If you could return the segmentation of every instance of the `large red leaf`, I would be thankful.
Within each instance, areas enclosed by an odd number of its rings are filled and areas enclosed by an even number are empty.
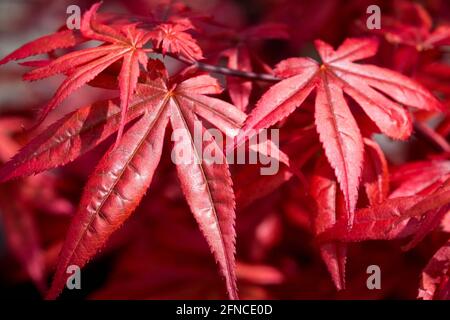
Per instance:
[[[222,90],[215,79],[208,76],[199,76],[186,80],[168,90],[165,77],[154,80],[147,79],[145,83],[139,84],[136,93],[137,101],[147,101],[142,104],[144,115],[125,134],[123,139],[106,154],[88,181],[79,210],[73,220],[63,247],[55,276],[48,298],[56,298],[63,288],[66,277],[65,270],[70,264],[76,264],[82,267],[104,244],[108,238],[134,210],[150,184],[153,173],[160,158],[164,135],[164,129],[170,116],[173,129],[184,129],[184,141],[188,141],[188,148],[195,152],[196,159],[202,162],[180,163],[176,162],[182,188],[189,205],[215,256],[226,278],[227,287],[230,298],[237,299],[234,252],[235,254],[235,233],[234,229],[235,205],[230,174],[222,148],[197,118],[196,113],[225,133],[235,134],[245,118],[245,114],[230,104],[204,95],[218,93]],[[203,135],[207,139],[202,141],[203,148],[222,160],[218,163],[211,163],[198,154],[197,145],[193,144],[194,124],[201,125]],[[116,106],[115,112],[117,125],[119,111]],[[175,152],[180,145],[175,142]],[[153,103],[148,103],[147,98]]]
[[[353,98],[380,129],[384,133],[393,138],[404,139],[410,135],[412,127],[408,113],[400,104],[426,110],[440,110],[440,104],[432,94],[419,84],[398,73],[371,65],[357,64],[353,62],[373,56],[377,50],[377,42],[370,39],[348,39],[336,50],[322,41],[316,41],[315,44],[322,61],[322,65],[310,59],[300,58],[290,58],[279,63],[275,70],[276,74],[284,79],[270,88],[261,98],[248,118],[236,143],[241,143],[251,131],[269,127],[282,120],[300,106],[313,89],[317,87],[316,112],[316,125],[328,159],[333,167],[346,200],[347,207],[351,214],[355,209],[359,179],[361,173],[363,148],[361,136],[343,96],[343,91]],[[350,163],[351,171],[346,167],[346,163]]]

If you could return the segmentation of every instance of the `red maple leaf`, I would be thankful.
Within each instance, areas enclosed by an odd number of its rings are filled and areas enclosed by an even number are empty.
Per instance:
[[[226,278],[228,292],[231,298],[237,298],[234,264],[235,239],[234,224],[234,196],[229,172],[222,149],[203,126],[202,134],[208,138],[203,142],[203,149],[208,148],[223,160],[220,164],[195,161],[201,155],[192,139],[194,127],[199,115],[227,134],[240,127],[245,118],[244,114],[233,106],[218,99],[205,96],[205,94],[219,94],[222,90],[216,80],[204,75],[185,80],[180,83],[171,83],[168,79],[160,78],[138,85],[136,98],[130,105],[126,120],[130,121],[140,115],[139,119],[124,135],[123,139],[105,155],[88,181],[78,212],[74,217],[61,254],[53,284],[48,294],[50,298],[56,297],[64,286],[67,266],[74,264],[82,266],[102,247],[108,238],[132,213],[149,186],[161,155],[165,130],[169,120],[173,129],[183,132],[182,140],[175,141],[174,149],[187,148],[191,151],[191,162],[177,164],[177,169],[183,191],[190,207],[216,258]],[[11,160],[0,172],[3,181],[15,177],[34,173],[67,163],[95,146],[121,127],[122,123],[117,106],[112,100],[78,110],[62,119],[34,140]],[[53,157],[60,152],[65,157]],[[91,112],[95,112],[99,115],[93,118]]]
[[[357,197],[357,192],[363,164],[363,142],[360,131],[344,96],[344,92],[356,101],[382,132],[393,138],[406,139],[410,135],[412,128],[410,116],[402,106],[404,105],[426,110],[440,110],[440,104],[430,92],[417,83],[398,73],[372,65],[362,65],[353,62],[375,55],[377,48],[377,41],[370,39],[348,39],[336,50],[322,41],[316,41],[316,47],[322,60],[322,64],[306,58],[290,58],[279,63],[274,72],[285,79],[270,88],[261,98],[247,119],[237,143],[247,136],[249,131],[266,128],[282,120],[302,104],[313,89],[317,89],[315,112],[315,124],[326,155],[334,170],[345,199],[346,205],[350,213],[354,213]],[[350,215],[349,224],[353,221]]]
[[[199,60],[203,58],[201,49],[189,33],[185,32],[193,27],[192,26],[176,23],[164,23],[157,26],[155,31],[150,35],[155,41],[155,48],[159,49],[164,54],[170,53],[179,54],[193,61]]]

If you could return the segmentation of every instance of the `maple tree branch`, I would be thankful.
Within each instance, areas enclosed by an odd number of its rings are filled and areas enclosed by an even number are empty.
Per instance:
[[[277,82],[282,79],[271,74],[266,73],[262,73],[248,72],[230,68],[209,64],[197,61],[193,61],[184,57],[169,53],[164,54],[186,64],[192,65],[196,67],[201,70],[225,75],[228,76],[238,77],[253,80],[272,82]]]
[[[419,122],[415,122],[414,125],[414,130],[416,131],[416,135],[420,136],[420,137],[429,142],[436,148],[445,152],[450,152],[450,145],[446,140],[446,139],[432,129],[426,125]]]

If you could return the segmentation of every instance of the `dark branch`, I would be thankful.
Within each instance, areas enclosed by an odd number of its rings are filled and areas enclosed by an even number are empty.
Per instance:
[[[190,60],[186,58],[174,54],[166,53],[166,55],[186,64],[193,65],[199,69],[205,71],[209,71],[207,72],[222,74],[228,76],[238,77],[247,79],[252,80],[272,82],[277,82],[281,80],[281,79],[273,75],[264,73],[247,72],[229,68],[204,63]]]

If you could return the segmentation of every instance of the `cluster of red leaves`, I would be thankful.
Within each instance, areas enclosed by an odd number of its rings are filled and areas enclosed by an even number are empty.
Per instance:
[[[99,101],[69,113],[34,137],[8,161],[18,148],[14,135],[17,119],[5,118],[1,130],[1,161],[6,162],[0,170],[1,189],[0,206],[10,246],[32,280],[49,300],[58,297],[66,283],[68,265],[84,267],[102,248],[119,248],[128,242],[137,243],[120,255],[112,273],[116,279],[95,293],[92,297],[114,297],[125,290],[131,298],[172,297],[171,292],[177,292],[183,297],[212,297],[214,273],[209,270],[208,259],[201,265],[189,265],[189,257],[205,254],[202,241],[179,225],[187,211],[180,189],[224,277],[229,299],[238,299],[237,277],[244,297],[276,297],[257,292],[258,287],[283,283],[287,273],[263,263],[270,250],[280,245],[284,223],[277,211],[285,213],[291,228],[310,231],[337,290],[345,290],[347,281],[346,267],[350,243],[371,240],[392,240],[410,238],[402,247],[406,251],[415,247],[432,232],[445,233],[448,239],[450,202],[449,117],[449,67],[445,62],[444,47],[450,44],[450,26],[442,24],[433,29],[431,18],[422,6],[397,0],[392,15],[383,20],[383,28],[362,37],[348,37],[336,48],[321,40],[313,41],[320,61],[302,57],[285,58],[272,69],[262,60],[262,42],[274,39],[288,43],[295,35],[294,26],[266,21],[256,26],[230,28],[207,16],[195,13],[180,3],[156,6],[149,16],[129,16],[99,13],[100,3],[95,4],[83,14],[80,31],[64,29],[26,44],[1,60],[0,64],[40,54],[48,54],[49,60],[26,61],[23,65],[36,68],[24,74],[24,80],[36,80],[62,73],[66,77],[52,98],[42,109],[35,128],[68,97],[83,86],[119,90],[118,98]],[[58,194],[54,176],[44,173],[26,180],[10,180],[43,172],[92,155],[92,149],[97,154],[104,153],[89,177],[62,244],[48,239],[52,249],[42,250],[36,231],[36,218],[30,212],[36,205],[43,212],[66,216],[72,206]],[[228,166],[225,155],[245,142],[249,133],[274,127],[281,131],[281,168],[274,176],[261,176],[257,165]],[[418,296],[424,299],[450,299],[450,248],[447,240],[423,270]],[[166,151],[168,126],[186,133],[180,141],[191,141],[189,146],[174,141],[173,150],[188,147],[193,158],[200,156],[193,139],[194,123],[200,120],[206,140],[201,147],[210,149],[224,161],[219,164],[193,160],[176,164],[177,184]],[[415,155],[415,159],[396,166],[389,163],[389,155],[375,137],[381,134],[396,140],[408,140],[414,132],[440,150],[439,154],[426,149]],[[257,230],[237,239],[253,258],[253,263],[235,262],[236,234],[240,220],[247,229]],[[223,148],[207,130],[212,126],[235,138],[234,145]],[[389,56],[391,69],[359,61],[376,56],[380,41],[384,47],[379,56]],[[163,216],[146,216],[127,222],[128,227],[117,231],[133,212],[146,210],[168,213]],[[225,74],[225,95],[219,81],[205,72]],[[56,263],[56,269],[51,285],[47,291],[46,274]],[[168,67],[171,57],[182,62],[176,73]],[[81,49],[78,45],[92,40],[101,41],[97,46]],[[183,286],[183,281],[194,278],[199,288]],[[168,238],[152,236],[168,230],[174,235]],[[436,130],[429,126],[429,119],[440,119]],[[75,48],[60,56],[55,50]],[[183,263],[177,263],[167,255],[176,255]],[[11,205],[10,197],[24,200]],[[226,60],[227,69],[216,65]],[[155,260],[165,267],[151,266]]]

